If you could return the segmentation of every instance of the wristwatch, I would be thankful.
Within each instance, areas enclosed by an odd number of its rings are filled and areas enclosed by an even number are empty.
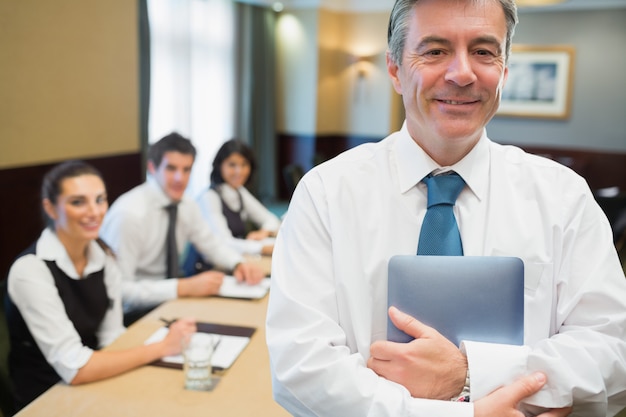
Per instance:
[[[458,402],[470,402],[470,380],[469,367],[468,367],[466,375],[465,383],[462,391],[458,396],[451,398],[451,401]]]

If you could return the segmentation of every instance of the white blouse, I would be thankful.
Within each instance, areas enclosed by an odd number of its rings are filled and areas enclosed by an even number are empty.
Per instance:
[[[10,268],[8,282],[8,293],[21,314],[33,337],[45,358],[66,383],[71,383],[80,368],[88,362],[93,352],[91,348],[83,345],[80,336],[65,312],[65,307],[60,297],[53,277],[45,261],[55,261],[58,267],[72,279],[80,279],[64,247],[53,231],[47,228],[42,233],[36,244],[36,254],[30,254],[20,257]],[[122,316],[121,291],[121,275],[114,258],[106,254],[96,242],[91,241],[88,251],[88,262],[84,272],[85,277],[104,268],[104,281],[109,299],[113,301],[112,307],[108,309],[97,333],[100,347],[107,346],[125,331]]]
[[[223,213],[222,201],[218,192],[212,189],[208,189],[199,196],[197,200],[203,215],[210,225],[213,232],[228,242],[232,248],[243,254],[260,254],[263,246],[274,243],[273,237],[263,240],[240,239],[233,236],[228,226],[226,218]],[[226,204],[232,211],[240,211],[242,202],[241,218],[244,222],[249,220],[260,229],[276,232],[280,226],[280,219],[271,212],[248,191],[245,187],[241,187],[237,190],[224,183],[218,186]],[[241,194],[241,202],[238,195]]]

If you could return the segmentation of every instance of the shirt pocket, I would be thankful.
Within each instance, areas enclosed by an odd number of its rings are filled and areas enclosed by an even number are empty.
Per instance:
[[[549,280],[549,276],[552,270],[552,263],[539,262],[519,256],[513,255],[497,249],[493,249],[491,255],[492,256],[513,256],[522,259],[524,266],[524,287],[526,295],[533,296],[542,282]]]

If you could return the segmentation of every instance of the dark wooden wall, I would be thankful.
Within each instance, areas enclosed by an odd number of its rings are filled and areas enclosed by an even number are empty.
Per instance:
[[[531,146],[520,146],[528,152],[544,156],[568,166],[585,178],[593,190],[610,187],[619,187],[621,191],[626,191],[626,152],[617,152]],[[279,170],[290,164],[299,164],[306,171],[318,163],[331,158],[344,151],[361,143],[377,141],[383,138],[376,138],[330,135],[320,136],[279,134],[278,139]],[[284,197],[284,184],[282,184],[280,197]]]
[[[626,209],[626,153],[603,151],[570,149],[534,146],[520,146],[527,151],[552,159],[571,168],[586,179],[591,189],[595,192],[603,188],[616,187],[619,191],[616,197],[596,197],[612,223],[616,220],[617,216]],[[331,135],[322,136],[306,135],[291,135],[283,134],[278,136],[278,176],[281,180],[278,191],[280,200],[289,200],[291,191],[286,178],[285,168],[291,165],[299,165],[305,172],[315,165],[361,143],[377,141],[382,138],[374,138]]]
[[[40,189],[42,176],[55,164],[46,164],[27,167],[0,170],[0,192],[2,196],[0,207],[0,280],[4,279],[12,262],[17,255],[38,237],[43,227],[41,212]],[[598,198],[610,220],[626,206],[626,153],[566,149],[542,147],[523,147],[527,151],[548,157],[570,167],[587,179],[592,191],[609,187],[618,187],[621,193],[615,198]],[[286,202],[292,195],[285,178],[285,167],[298,164],[305,172],[317,164],[361,143],[376,141],[382,138],[333,135],[316,136],[312,135],[294,135],[282,134],[277,137],[278,159],[277,174],[280,179],[277,198]],[[144,181],[141,153],[86,159],[100,170],[105,178],[111,203],[121,194]]]
[[[337,155],[346,150],[363,143],[379,141],[383,138],[376,137],[353,136],[339,135],[301,135],[279,134],[277,138],[278,158],[277,175],[279,179],[278,196],[278,200],[289,200],[292,190],[289,189],[289,182],[285,177],[289,174],[285,171],[288,166],[298,165],[305,172],[309,170],[314,166]]]
[[[541,155],[561,163],[571,168],[586,179],[591,189],[596,196],[596,200],[603,209],[614,229],[617,238],[624,231],[618,230],[624,227],[615,223],[623,222],[622,216],[626,216],[626,153],[619,153],[539,147],[524,147],[529,152]],[[602,193],[604,189],[616,188],[616,194],[608,196]]]
[[[36,240],[44,226],[41,208],[40,194],[41,182],[44,174],[56,164],[40,165],[0,170],[0,195],[2,195],[2,204],[0,204],[0,280],[4,280],[13,261],[18,254]],[[142,162],[141,155],[137,153],[97,158],[84,159],[101,171],[106,183],[109,201],[113,202],[119,195],[143,181]]]
[[[591,189],[595,191],[599,189],[611,187],[618,187],[622,192],[626,192],[626,153],[604,151],[567,149],[543,147],[531,146],[522,146],[526,151],[532,153],[547,157],[563,164],[571,168],[586,179]]]

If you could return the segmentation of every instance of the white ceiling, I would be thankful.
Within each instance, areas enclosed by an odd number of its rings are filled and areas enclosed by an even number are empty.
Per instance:
[[[394,0],[279,0],[287,8],[297,9],[308,8],[323,8],[336,11],[357,12],[379,12],[390,11],[394,3]],[[592,10],[612,8],[626,8],[626,0],[568,0],[560,5],[541,7],[520,7],[519,12],[553,11],[578,10]],[[240,2],[265,5],[271,5],[277,2],[277,0],[236,0]]]

